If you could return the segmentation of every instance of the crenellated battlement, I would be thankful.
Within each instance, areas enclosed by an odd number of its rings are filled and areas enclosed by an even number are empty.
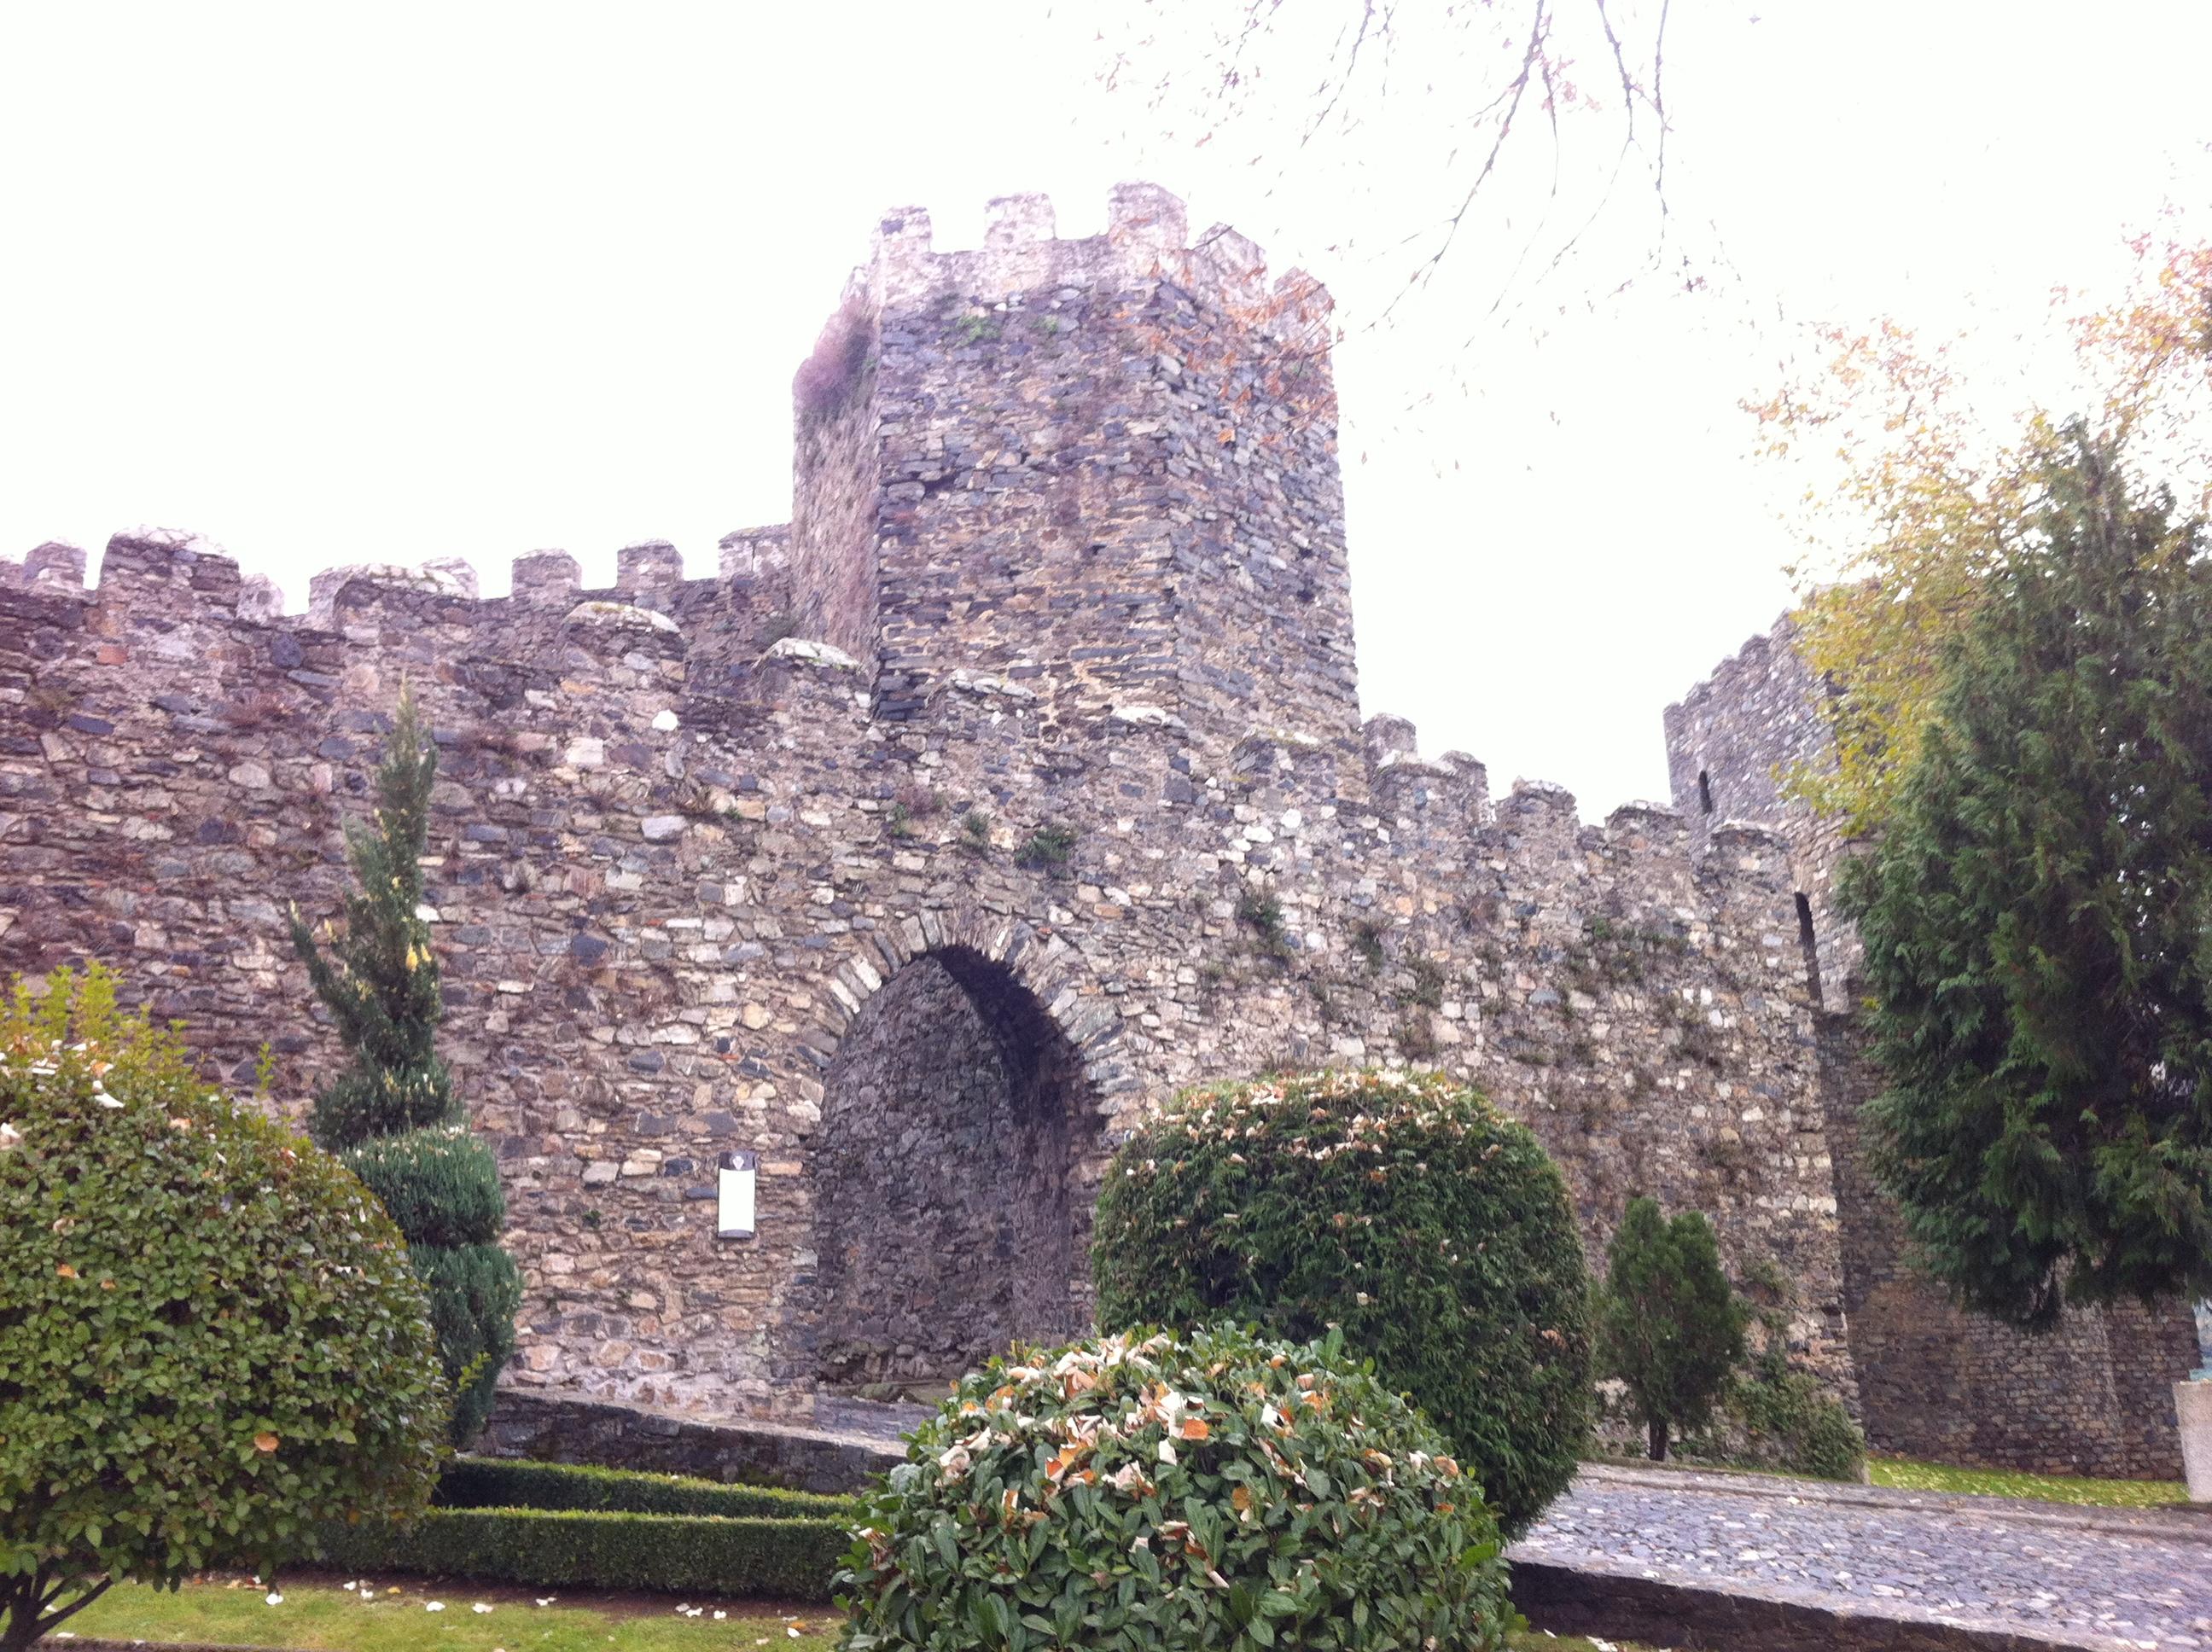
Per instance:
[[[1789,842],[1769,828],[1634,802],[1589,825],[1564,787],[1521,780],[1498,795],[1474,756],[1423,754],[1410,721],[1360,715],[1323,289],[1222,226],[1191,234],[1182,203],[1153,185],[1120,185],[1101,234],[1062,240],[1043,197],[994,201],[981,248],[939,252],[921,210],[892,211],[795,389],[793,520],[725,535],[710,571],[661,539],[622,546],[605,587],[560,549],[517,556],[502,597],[459,560],[341,565],[288,595],[194,534],[142,528],[115,536],[88,589],[83,550],[52,543],[0,568],[0,970],[112,958],[233,1078],[270,1041],[281,1104],[297,1107],[331,1059],[286,935],[283,913],[336,908],[344,841],[403,681],[420,697],[441,752],[427,872],[455,1073],[500,1155],[530,1295],[514,1383],[699,1407],[805,1412],[817,1376],[897,1358],[959,1316],[912,1310],[896,1330],[839,1328],[831,1280],[872,1274],[872,1244],[933,1258],[1033,1252],[987,1226],[1012,1206],[1074,1278],[1088,1192],[1106,1149],[1147,1099],[1196,1081],[1309,1062],[1433,1065],[1473,1080],[1539,1132],[1564,1167],[1594,1248],[1635,1192],[1711,1211],[1732,1259],[1772,1260],[1795,1281],[1798,1357],[1849,1392],[1850,1370],[1826,1311],[1841,1287]],[[713,1160],[735,1148],[759,1157],[759,1238],[722,1242],[709,1227]],[[873,1119],[923,1075],[944,1119]],[[860,1229],[826,1214],[846,1176],[878,1192]],[[934,1143],[929,1174],[879,1161],[913,1140]]]
[[[1120,701],[1154,706],[1219,750],[1255,725],[1297,723],[1356,753],[1358,709],[1324,289],[1298,271],[1270,282],[1259,249],[1223,226],[1191,238],[1182,203],[1153,185],[1116,188],[1103,234],[1060,240],[1050,202],[1027,195],[993,202],[981,248],[939,252],[927,210],[898,208],[878,221],[870,253],[796,380],[793,515],[789,544],[793,614],[801,630],[875,663],[884,717],[920,715],[945,674],[961,669],[1021,681],[1060,715],[1087,720]]]
[[[1778,659],[1790,655],[1794,647],[1795,626],[1786,612],[1767,631],[1748,637],[1735,653],[1723,658],[1709,673],[1686,693],[1681,701],[1668,707],[1668,715],[1693,714],[1700,708],[1742,692],[1746,686],[1763,680],[1773,674]]]
[[[1186,769],[1208,744],[1182,717],[1155,703],[1120,700],[1057,707],[1018,675],[957,666],[886,721],[868,663],[829,643],[785,634],[769,604],[782,596],[784,530],[768,527],[729,535],[720,549],[732,578],[686,580],[679,552],[665,541],[642,542],[617,553],[617,584],[588,590],[568,552],[538,550],[514,559],[508,596],[482,598],[474,568],[461,562],[342,565],[312,576],[306,613],[287,614],[271,582],[243,577],[234,558],[198,534],[167,529],[131,529],[109,541],[94,586],[82,585],[85,554],[73,547],[43,545],[0,589],[82,605],[84,631],[124,657],[103,663],[160,672],[167,681],[221,674],[222,662],[259,663],[326,705],[344,683],[378,684],[443,666],[464,677],[518,669],[536,682],[567,681],[568,713],[588,722],[592,694],[625,695],[643,674],[665,681],[675,693],[764,709],[825,683],[832,719],[849,738],[872,723],[909,749],[947,738],[983,741],[1025,766],[1046,765],[1071,737],[1150,749],[1151,760]],[[1503,799],[1491,796],[1486,766],[1464,752],[1424,758],[1410,720],[1377,714],[1361,726],[1359,762],[1347,762],[1341,742],[1304,732],[1254,731],[1217,759],[1236,786],[1291,806],[1367,823],[1361,853],[1401,858],[1433,852],[1447,865],[1482,857],[1628,855],[1671,859],[1683,878],[1707,861],[1765,877],[1789,841],[1773,829],[1730,823],[1711,827],[1656,804],[1623,805],[1600,828],[1582,825],[1572,794],[1547,782],[1517,780]],[[721,735],[737,756],[769,723],[723,711]]]
[[[1270,280],[1263,250],[1227,225],[1217,223],[1192,236],[1184,201],[1155,184],[1132,182],[1115,185],[1109,193],[1107,228],[1097,236],[1057,240],[1054,204],[1046,194],[997,197],[988,203],[984,245],[979,248],[937,252],[928,210],[919,206],[892,209],[878,220],[870,261],[854,272],[851,291],[877,311],[915,306],[950,296],[1000,302],[1045,290],[1134,288],[1162,281],[1270,337],[1304,339],[1328,316],[1334,303],[1322,283],[1297,268]]]

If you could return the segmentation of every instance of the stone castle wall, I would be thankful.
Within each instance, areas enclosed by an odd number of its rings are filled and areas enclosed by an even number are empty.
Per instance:
[[[672,582],[665,556],[623,558],[643,587],[582,592],[563,561],[532,559],[496,601],[374,571],[329,592],[330,623],[242,616],[236,567],[175,536],[137,535],[111,544],[97,587],[0,590],[0,969],[36,973],[95,956],[113,962],[237,1084],[268,1041],[281,1103],[297,1104],[335,1057],[283,934],[285,910],[334,911],[343,883],[340,841],[403,677],[423,699],[442,754],[428,874],[456,1077],[508,1179],[512,1244],[528,1281],[515,1384],[709,1412],[806,1412],[814,1380],[916,1373],[963,1350],[928,1346],[899,1299],[927,1285],[939,1316],[1047,1330],[1083,1312],[1079,1230],[1113,1135],[1176,1086],[1293,1061],[1432,1060],[1473,1078],[1535,1128],[1565,1165],[1594,1243],[1638,1191],[1712,1210],[1733,1257],[1772,1260],[1802,1285],[1800,1351],[1847,1390],[1835,1211],[1782,841],[1756,829],[1717,832],[1702,860],[1671,812],[1633,807],[1591,829],[1556,787],[1522,787],[1491,809],[1479,765],[1419,759],[1406,725],[1376,719],[1362,756],[1281,731],[1241,738],[1217,758],[1180,717],[1056,709],[996,673],[946,671],[902,717],[878,718],[866,671],[830,649],[792,637],[738,661],[726,633],[752,633],[784,598],[738,580]],[[984,1295],[951,1253],[969,1242],[1019,1252],[1025,1236],[994,1224],[1012,1199],[1059,1203],[1070,1273]],[[713,1236],[713,1158],[732,1146],[761,1154],[759,1237]],[[693,682],[694,636],[712,636],[708,689]],[[982,1098],[988,1113],[945,1115],[951,1093]]]
[[[1535,1130],[1563,1166],[1594,1251],[1636,1193],[1710,1212],[1737,1268],[1768,1263],[1793,1285],[1792,1350],[1843,1394],[1915,1393],[1923,1355],[1881,1337],[1866,1192],[1830,1140],[1856,1114],[1827,1089],[1812,987],[1832,1005],[1851,956],[1825,896],[1836,854],[1773,791],[1776,763],[1806,755],[1808,682],[1786,645],[1753,645],[1667,719],[1678,811],[1633,804],[1588,827],[1559,788],[1518,782],[1498,799],[1473,758],[1421,756],[1410,724],[1358,715],[1323,291],[1297,272],[1269,284],[1257,248],[1219,226],[1191,239],[1174,197],[1134,185],[1115,191],[1103,235],[1059,241],[1037,197],[996,202],[983,249],[938,252],[923,212],[893,212],[795,385],[793,521],[727,535],[712,579],[659,541],[623,550],[614,588],[586,592],[563,552],[520,558],[509,597],[483,601],[465,567],[356,568],[317,576],[304,615],[187,535],[118,535],[88,589],[82,551],[47,545],[0,569],[0,972],[110,960],[237,1085],[270,1045],[276,1106],[297,1108],[337,1055],[285,938],[285,912],[332,913],[343,887],[343,843],[403,680],[422,697],[441,752],[428,873],[455,1078],[501,1163],[527,1294],[510,1385],[566,1403],[611,1400],[701,1414],[811,1416],[818,1390],[939,1379],[1011,1335],[1057,1336],[1087,1318],[1086,1224],[1105,1155],[1148,1106],[1188,1083],[1315,1062],[1433,1064],[1470,1079]],[[757,1236],[715,1236],[715,1162],[736,1148],[759,1155]]]
[[[1833,822],[1822,819],[1790,791],[1787,783],[1793,771],[1826,772],[1833,769],[1832,745],[1817,708],[1826,692],[1795,647],[1795,629],[1785,615],[1769,633],[1753,638],[1663,715],[1671,795],[1699,834],[1729,818],[1762,821],[1782,830],[1790,838],[1801,907],[1800,930],[1819,1005],[1831,1010],[1850,1007],[1849,983],[1859,972],[1857,942],[1852,926],[1837,911],[1833,880],[1853,846]]]
[[[2189,1308],[2178,1303],[2151,1309],[2130,1300],[2105,1308],[2069,1308],[2057,1329],[2032,1336],[1954,1306],[1942,1288],[1911,1266],[1901,1219],[1868,1173],[1859,1138],[1857,1111],[1881,1087],[1848,1015],[1822,1015],[1824,1081],[1842,1210],[1846,1307],[1868,1437],[1879,1449],[1928,1460],[2062,1473],[2178,1479],[2181,1470],[2172,1384],[2197,1364],[2197,1326]]]
[[[1819,709],[1824,689],[1797,653],[1788,619],[1752,641],[1665,714],[1670,777],[1676,802],[1698,832],[1732,815],[1771,822],[1788,835],[1814,991],[1824,1007],[1819,1017],[1822,1105],[1837,1173],[1849,1339],[1869,1440],[1876,1449],[1939,1461],[2046,1472],[2178,1478],[2180,1461],[2170,1384],[2197,1363],[2194,1317],[2184,1303],[2070,1309],[2053,1332],[2031,1336],[1957,1307],[1942,1289],[1911,1266],[1900,1217],[1874,1181],[1861,1145],[1860,1109],[1881,1087],[1854,1017],[1861,993],[1859,939],[1834,906],[1834,877],[1855,846],[1786,791],[1792,768],[1832,765],[1832,750]]]

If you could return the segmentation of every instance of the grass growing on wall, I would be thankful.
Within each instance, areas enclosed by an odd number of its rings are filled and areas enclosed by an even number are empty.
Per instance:
[[[2002,1497],[2080,1505],[2141,1508],[2185,1503],[2189,1497],[2183,1482],[2112,1479],[2040,1474],[1949,1466],[1895,1458],[1871,1458],[1868,1466],[1873,1485],[1904,1490]]]

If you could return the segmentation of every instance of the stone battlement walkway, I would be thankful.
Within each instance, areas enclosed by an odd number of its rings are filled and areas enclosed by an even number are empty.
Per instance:
[[[2105,1649],[2212,1649],[2212,1515],[2191,1510],[2107,1509],[1741,1475],[1589,1466],[1511,1555],[1513,1560],[1605,1576],[1663,1583],[1830,1612],[1863,1621],[1953,1625],[2046,1644]]]

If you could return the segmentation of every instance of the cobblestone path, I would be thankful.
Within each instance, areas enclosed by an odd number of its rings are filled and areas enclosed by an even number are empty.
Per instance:
[[[1590,1467],[1512,1553],[1518,1558],[1879,1615],[1962,1624],[2097,1648],[2212,1649],[2212,1513],[2110,1510],[1743,1476]]]

